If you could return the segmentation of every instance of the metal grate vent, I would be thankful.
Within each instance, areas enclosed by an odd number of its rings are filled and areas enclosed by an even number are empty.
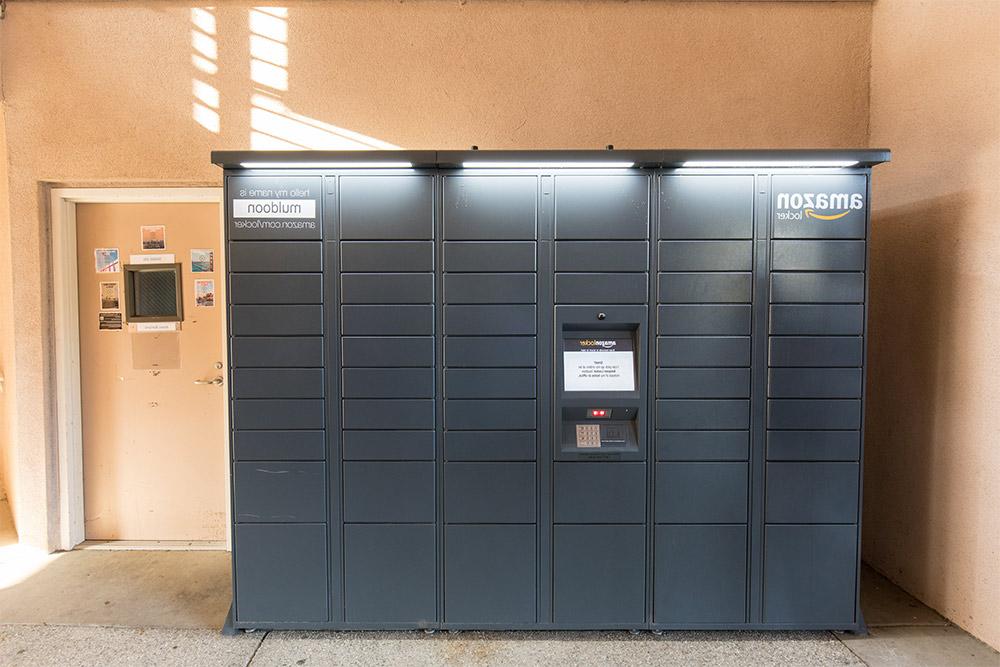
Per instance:
[[[177,288],[176,273],[173,269],[158,271],[140,271],[135,274],[136,288],[135,315],[139,317],[168,317],[177,315]]]

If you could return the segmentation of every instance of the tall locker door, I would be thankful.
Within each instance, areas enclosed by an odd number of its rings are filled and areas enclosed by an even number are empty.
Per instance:
[[[235,552],[235,621],[240,628],[277,623],[323,623],[329,620],[326,411],[324,364],[323,248],[321,216],[321,177],[240,177],[227,178],[231,419],[233,467],[232,473]],[[284,209],[280,215],[268,212],[276,208]]]
[[[586,454],[562,452],[562,415],[554,409],[552,570],[553,620],[556,624],[580,627],[638,627],[646,624],[647,503],[648,479],[645,408],[637,416],[639,452],[626,454],[610,453],[590,458]],[[610,321],[624,313],[641,328],[634,335],[638,361],[636,389],[641,393],[645,377],[648,314],[650,177],[637,173],[581,175],[559,174],[554,177],[554,265],[553,288],[556,327],[580,314],[606,310]],[[565,380],[556,374],[557,390]],[[547,349],[559,348],[548,340]],[[598,322],[591,314],[587,320]]]
[[[442,182],[444,342],[444,495],[445,543],[444,620],[448,623],[507,627],[532,624],[536,621],[537,447],[537,282],[538,176],[447,175]]]
[[[860,174],[831,175],[776,175],[772,177],[771,251],[765,508],[763,620],[769,623],[815,623],[835,627],[855,623],[863,374],[867,176]]]
[[[344,616],[346,624],[424,627],[437,622],[436,601],[437,577],[435,439],[435,329],[433,177],[419,174],[391,175],[344,174],[338,178],[338,221],[340,252],[342,485]]]
[[[657,262],[656,454],[654,504],[653,621],[658,625],[735,624],[746,621],[749,457],[750,447],[751,329],[754,187],[753,175],[715,175],[668,174],[661,176]]]

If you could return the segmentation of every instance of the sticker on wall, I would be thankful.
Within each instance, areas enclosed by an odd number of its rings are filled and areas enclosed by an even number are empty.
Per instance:
[[[156,254],[154,255],[130,255],[129,260],[130,264],[171,264],[175,263],[175,254]]]
[[[97,248],[94,250],[95,258],[95,271],[98,273],[117,273],[121,271],[119,252],[118,248]]]
[[[99,320],[99,330],[122,330],[123,324],[122,314],[119,310],[118,312],[102,312],[98,314]]]
[[[215,307],[215,281],[211,279],[194,280],[195,288],[195,301],[197,307]]]
[[[119,282],[100,282],[100,296],[101,310],[118,310],[120,306]]]
[[[192,273],[210,273],[214,272],[214,251],[210,249],[193,249],[190,251],[191,257],[191,269]]]
[[[141,240],[141,247],[142,251],[162,250],[166,249],[165,234],[165,226],[161,225],[153,226],[140,226]]]

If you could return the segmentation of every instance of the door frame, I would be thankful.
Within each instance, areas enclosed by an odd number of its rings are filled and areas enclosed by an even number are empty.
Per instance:
[[[54,366],[58,480],[57,491],[59,530],[57,550],[71,550],[85,541],[84,486],[80,365],[78,267],[76,204],[84,203],[216,203],[219,207],[220,242],[224,244],[224,204],[222,187],[169,187],[152,187],[54,188],[50,190],[51,240],[51,261],[53,286]],[[225,480],[228,490],[230,472],[228,434],[229,430],[228,391],[223,393],[224,432],[227,436],[223,451],[226,457]],[[231,549],[231,496],[226,492],[226,550]],[[166,543],[154,545],[160,549],[180,548],[189,549],[199,543]],[[220,273],[225,271],[225,251],[221,248],[216,257]],[[227,317],[221,317],[223,341],[227,336]]]

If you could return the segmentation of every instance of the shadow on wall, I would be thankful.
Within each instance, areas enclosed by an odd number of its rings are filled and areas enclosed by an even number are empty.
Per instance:
[[[924,598],[927,586],[949,590],[949,570],[935,568],[934,554],[949,553],[949,531],[937,531],[938,541],[931,544],[932,524],[940,525],[964,510],[954,506],[953,485],[962,483],[948,464],[949,436],[955,432],[954,389],[962,381],[955,360],[962,322],[957,304],[959,272],[957,249],[971,193],[959,192],[877,212],[872,224],[870,279],[863,536],[863,558],[877,570]]]

